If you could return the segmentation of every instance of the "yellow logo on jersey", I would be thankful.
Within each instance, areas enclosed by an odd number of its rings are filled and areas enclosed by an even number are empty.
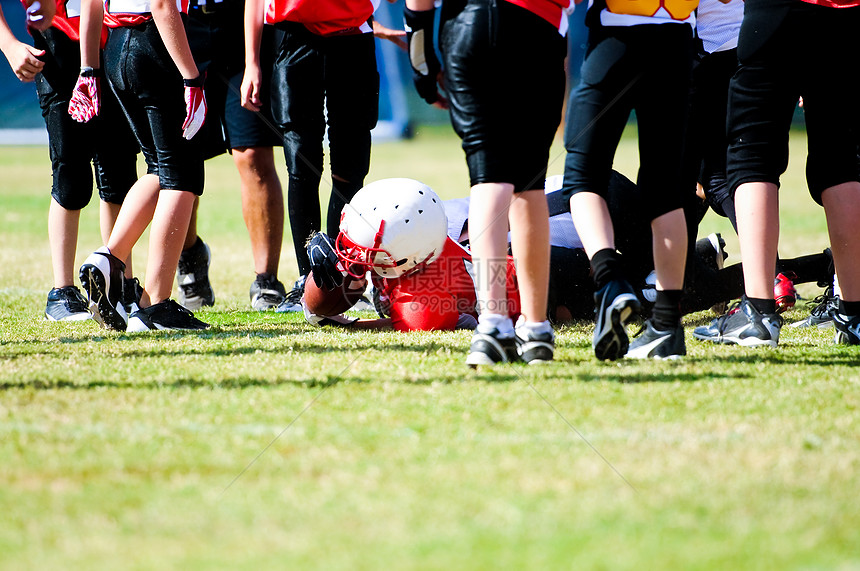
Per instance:
[[[698,6],[699,0],[606,0],[608,10],[613,13],[620,14],[652,17],[662,6],[668,12],[672,19],[682,21],[687,19]]]

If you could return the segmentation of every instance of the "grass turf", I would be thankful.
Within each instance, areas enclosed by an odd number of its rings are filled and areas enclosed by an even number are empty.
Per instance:
[[[778,350],[706,346],[687,335],[689,357],[676,363],[638,362],[596,363],[590,351],[591,326],[581,323],[559,330],[557,362],[543,367],[500,367],[472,372],[463,365],[468,332],[398,333],[315,329],[298,316],[249,312],[247,290],[253,278],[248,241],[239,210],[238,178],[228,156],[207,163],[208,187],[201,204],[200,233],[212,247],[216,306],[198,313],[214,327],[205,333],[124,335],[100,330],[95,323],[49,323],[40,319],[51,280],[46,225],[50,171],[45,148],[5,148],[0,155],[0,237],[0,513],[0,568],[205,568],[424,569],[857,568],[860,564],[860,436],[860,353],[831,344],[832,330],[785,328]],[[446,198],[466,194],[465,165],[456,140],[444,129],[426,129],[413,141],[375,145],[371,177],[410,176],[424,180]],[[827,245],[822,213],[804,193],[801,162],[793,162],[784,182],[782,256],[819,252]],[[83,213],[78,263],[99,244],[95,207]],[[725,221],[709,214],[701,231],[721,231],[729,241],[730,261],[738,261],[737,241]],[[635,141],[627,138],[618,157],[618,169],[635,178]],[[286,239],[281,279],[295,278],[295,264]],[[563,153],[554,147],[550,173],[562,171]],[[135,252],[135,268],[145,268],[146,240]],[[705,313],[687,316],[688,327],[709,320]],[[802,134],[793,138],[793,156],[802,157]],[[805,308],[788,313],[789,322],[803,318]]]

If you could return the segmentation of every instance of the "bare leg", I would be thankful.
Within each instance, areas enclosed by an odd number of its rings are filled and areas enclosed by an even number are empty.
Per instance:
[[[549,231],[549,215],[546,198],[542,188],[515,194],[511,202],[509,213],[513,253],[516,263],[522,314],[528,322],[541,322],[546,320],[549,277],[550,240]]]
[[[589,192],[580,192],[573,195],[570,200],[572,218],[587,255],[591,259],[596,252],[605,249],[615,250],[614,231],[611,218],[606,201],[599,195]]]
[[[677,209],[654,219],[651,224],[652,229],[654,261],[657,279],[656,284],[657,290],[683,290],[683,285],[687,246],[687,234],[685,218],[682,209]]]
[[[273,147],[244,147],[233,149],[233,159],[240,175],[243,217],[250,237],[255,273],[260,274],[267,273],[277,277],[282,244],[284,221],[284,201],[282,187],[276,171]]]
[[[478,302],[479,314],[485,313],[507,315],[506,271],[507,257],[508,214],[513,194],[513,185],[504,183],[485,183],[472,186],[469,213],[469,227],[473,261],[475,266],[477,283],[476,291]]]
[[[121,208],[121,205],[100,201],[100,230],[103,244],[107,244],[112,230],[115,224]],[[124,276],[129,279],[133,278],[132,255],[130,251],[128,255],[123,261],[125,264],[125,269]]]
[[[145,174],[130,189],[118,216],[106,245],[112,254],[122,260],[127,259],[130,255],[133,247],[151,221],[159,198],[160,185],[157,175]]]
[[[831,246],[843,300],[851,302],[860,300],[860,259],[856,256],[860,248],[860,190],[860,182],[850,182],[831,187],[822,193],[822,202],[825,210]]]
[[[57,288],[74,285],[74,274],[73,276],[80,215],[80,210],[68,210],[64,208],[52,198],[49,209],[48,222],[48,230],[53,272],[53,286]]]
[[[194,203],[188,230],[185,239],[182,250],[188,249],[195,245],[198,238],[197,229],[197,214],[199,203],[199,197],[196,197]]]
[[[762,299],[773,299],[773,283],[775,272],[779,234],[779,206],[777,185],[771,183],[753,182],[741,184],[735,193],[735,202],[738,226],[738,230],[745,282],[745,290],[748,297]]]
[[[145,278],[146,282],[140,304],[142,308],[167,300],[170,296],[177,266],[183,245],[183,238],[187,232],[196,196],[189,192],[162,189],[158,194],[157,204],[152,219],[152,227],[150,231],[149,256]]]

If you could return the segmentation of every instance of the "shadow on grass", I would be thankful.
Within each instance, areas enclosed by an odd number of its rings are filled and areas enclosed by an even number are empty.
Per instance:
[[[66,379],[44,380],[37,379],[8,382],[0,382],[0,391],[29,389],[42,390],[68,389],[75,390],[88,390],[108,388],[157,390],[166,389],[244,389],[248,388],[293,386],[311,389],[332,387],[342,383],[367,384],[376,380],[353,375],[347,376],[326,375],[320,378],[295,379],[283,378],[264,378],[248,376],[240,376],[216,381],[186,377],[167,381],[161,380],[138,380],[130,381],[96,380],[85,382]],[[467,375],[448,375],[429,378],[407,378],[395,379],[403,384],[421,386],[435,384],[453,384],[472,381],[491,383],[512,382],[521,380],[516,374],[490,373]]]
[[[183,388],[202,389],[240,389],[258,387],[273,387],[294,385],[309,388],[327,388],[344,382],[359,383],[367,383],[366,379],[352,378],[345,378],[329,375],[319,379],[267,379],[241,376],[214,381],[190,378],[182,378],[169,381],[152,380],[122,381],[99,380],[82,383],[77,381],[61,379],[48,381],[38,380],[0,383],[0,391],[6,390],[23,389],[49,390],[58,389],[87,390],[106,388],[132,389],[179,389]]]
[[[616,371],[600,374],[581,374],[577,376],[576,381],[586,382],[605,381],[626,384],[683,382],[687,383],[717,381],[725,380],[728,375],[718,372],[711,372],[691,373],[687,371],[674,373],[670,371],[648,372],[643,372],[631,370]],[[751,378],[753,375],[732,375],[732,378]]]
[[[287,351],[301,353],[318,354],[334,352],[349,353],[356,351],[366,352],[376,350],[426,353],[452,349],[461,349],[459,340],[456,345],[442,341],[429,340],[415,343],[401,342],[392,342],[390,338],[381,342],[372,337],[368,338],[367,331],[336,329],[331,331],[346,337],[331,338],[308,334],[327,331],[319,328],[298,330],[294,327],[276,327],[262,330],[249,328],[231,330],[213,329],[197,332],[162,331],[130,334],[119,332],[96,335],[67,336],[54,339],[25,339],[3,342],[0,346],[0,359],[12,359],[37,355],[52,355],[51,347],[58,345],[68,345],[106,341],[116,344],[132,343],[152,340],[175,341],[185,340],[190,341],[234,341],[252,343],[257,340],[280,342],[281,346],[267,347],[259,345],[249,345],[226,347],[219,345],[208,348],[197,346],[180,346],[165,344],[159,348],[146,347],[139,350],[124,350],[121,345],[112,345],[110,350],[120,352],[124,357],[198,355],[223,356],[253,354],[258,352],[275,354]],[[14,348],[13,352],[5,353],[1,350],[6,347]],[[337,346],[337,343],[349,343],[345,346]]]

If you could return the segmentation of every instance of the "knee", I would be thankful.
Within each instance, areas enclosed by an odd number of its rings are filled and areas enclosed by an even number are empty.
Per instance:
[[[61,167],[55,173],[55,182],[51,194],[55,201],[66,210],[80,210],[89,204],[93,191],[92,187],[93,183],[92,174],[89,169],[69,169]]]
[[[268,181],[278,177],[274,161],[274,156],[273,149],[269,147],[247,147],[241,148],[233,149],[232,153],[234,162],[242,178],[253,178],[261,182]]]

